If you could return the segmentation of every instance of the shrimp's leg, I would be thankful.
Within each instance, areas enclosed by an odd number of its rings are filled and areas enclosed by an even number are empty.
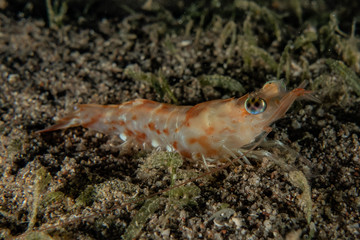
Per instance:
[[[242,165],[244,164],[240,159],[242,158],[246,164],[251,165],[251,163],[246,156],[248,152],[252,151],[253,150],[263,142],[263,141],[266,137],[272,130],[272,128],[267,126],[268,127],[264,127],[264,134],[262,134],[260,138],[255,142],[248,145],[247,146],[251,148],[250,149],[246,149],[246,146],[245,147],[246,152],[244,153],[243,154],[243,149],[238,149],[237,152],[240,156],[241,157],[237,157],[231,150],[224,146],[223,147],[224,150],[235,159],[237,159],[240,164]]]
[[[263,157],[267,158],[279,166],[286,171],[290,172],[288,171],[296,170],[296,168],[288,164],[283,160],[280,158],[276,158],[274,154],[262,149],[261,150],[253,151],[248,155],[252,157],[253,158],[258,158]]]
[[[208,163],[207,165],[206,157],[205,159],[204,155],[202,155],[202,158],[205,166],[208,171],[210,171],[209,168]]]
[[[285,144],[278,140],[274,140],[270,141],[263,141],[265,142],[261,143],[261,146],[268,148],[273,147],[277,147],[283,149],[283,150],[288,152],[292,155],[299,159],[305,164],[309,166],[310,166],[314,165],[307,159],[302,156],[301,155],[301,154],[297,152],[293,149],[285,145]]]
[[[242,158],[245,162],[246,164],[251,165],[252,165],[248,159],[245,154],[249,153],[248,152],[248,151],[244,154],[240,149],[236,152],[238,152],[240,156],[240,158],[238,158],[238,162],[242,165],[243,165],[243,162],[239,160]]]
[[[237,159],[237,157],[230,149],[225,146],[222,146],[225,151],[231,156],[234,158],[232,159]],[[233,161],[231,161],[227,156],[225,159],[230,162],[233,164],[231,165],[234,165]]]

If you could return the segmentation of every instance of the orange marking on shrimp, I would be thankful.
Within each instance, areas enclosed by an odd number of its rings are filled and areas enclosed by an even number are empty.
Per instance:
[[[178,144],[175,140],[172,145],[176,151],[178,148]]]
[[[133,101],[124,102],[123,104],[119,105],[119,107],[124,107],[133,105],[135,100],[131,100]]]
[[[191,144],[197,143],[206,151],[206,155],[210,156],[215,155],[216,155],[217,151],[214,149],[212,147],[208,140],[209,140],[207,136],[205,135],[204,135],[197,138],[191,138],[187,141]]]
[[[106,124],[116,126],[117,125],[124,126],[125,124],[125,122],[121,120],[117,121],[119,120],[110,120],[112,121],[107,121]]]
[[[173,107],[171,105],[167,104],[161,104],[160,109],[159,107],[156,111],[156,114],[165,114],[163,115],[168,114],[173,110]]]
[[[218,159],[228,156],[238,155],[238,151],[244,146],[254,142],[257,137],[271,130],[270,124],[283,117],[295,100],[300,97],[311,100],[318,101],[310,92],[304,89],[306,84],[302,83],[299,87],[291,91],[286,91],[284,84],[280,81],[273,81],[265,84],[262,89],[237,99],[233,98],[222,100],[215,100],[201,103],[194,106],[177,106],[159,103],[149,100],[139,99],[123,103],[119,105],[110,105],[106,106],[91,104],[79,105],[76,111],[62,119],[56,124],[38,132],[46,132],[80,125],[109,134],[115,134],[125,141],[131,141],[135,138],[138,142],[150,143],[154,146],[171,151],[175,150],[186,158],[207,157]],[[155,126],[162,126],[158,130]]]
[[[221,128],[220,133],[224,134],[225,133],[234,133],[235,131],[234,130],[227,127],[226,127],[222,129]]]
[[[144,142],[146,140],[147,136],[145,133],[139,131],[135,131],[136,136],[135,134],[136,139],[140,142]]]
[[[108,129],[111,131],[115,131],[117,128],[114,126],[113,126]]]
[[[188,158],[190,159],[192,156],[189,152],[185,151],[179,151],[179,152],[183,157]]]
[[[186,126],[190,126],[189,121],[192,119],[196,118],[201,112],[205,110],[207,106],[203,104],[198,104],[188,110],[190,111],[187,111],[186,115],[185,124]]]
[[[126,128],[125,127],[124,134],[128,137],[132,137],[134,134],[132,131]]]
[[[243,109],[240,109],[240,113],[241,117],[244,117],[249,115],[251,114],[247,112],[245,108],[241,108]]]
[[[163,128],[163,132],[167,135],[169,135],[169,131],[166,127],[164,130]]]
[[[209,135],[214,133],[215,129],[214,127],[209,127],[205,129],[206,134],[208,134]]]
[[[153,131],[155,131],[156,130],[155,125],[153,122],[150,122],[148,125],[149,129]]]
[[[192,138],[188,139],[188,142],[189,144],[193,144],[197,142],[197,139],[195,138]]]
[[[87,128],[91,127],[91,125],[95,124],[98,120],[98,119],[102,117],[102,115],[95,115],[97,116],[93,116],[87,123],[83,124],[83,127]]]
[[[302,95],[311,93],[311,91],[306,90],[302,88],[297,88],[293,90],[294,94],[299,97],[299,96],[303,96]]]

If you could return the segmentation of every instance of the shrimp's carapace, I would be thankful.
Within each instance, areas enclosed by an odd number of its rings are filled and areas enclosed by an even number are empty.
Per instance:
[[[253,93],[247,94],[240,98],[234,98],[222,100],[215,100],[201,103],[194,106],[178,106],[142,99],[138,99],[118,105],[100,105],[88,104],[76,106],[76,111],[58,121],[58,123],[38,132],[44,132],[77,126],[82,126],[108,134],[116,134],[124,141],[131,141],[144,146],[150,146],[170,151],[176,151],[185,157],[195,159],[201,158],[206,160],[239,156],[243,147],[254,142],[262,133],[271,131],[270,125],[275,121],[284,116],[295,100],[301,97],[317,101],[311,94],[311,92],[304,89],[305,83],[291,91],[287,91],[282,81],[272,81],[265,84],[263,88]]]

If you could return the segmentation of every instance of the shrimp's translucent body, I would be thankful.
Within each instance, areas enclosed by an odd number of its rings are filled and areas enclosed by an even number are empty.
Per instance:
[[[292,91],[286,91],[283,81],[273,81],[265,84],[263,88],[253,93],[247,94],[240,98],[233,98],[222,100],[215,100],[201,103],[194,106],[178,106],[142,99],[138,99],[118,105],[102,105],[88,104],[76,106],[76,111],[63,118],[56,124],[38,132],[45,132],[77,126],[81,126],[108,134],[116,134],[124,141],[163,149],[167,151],[176,151],[186,158],[197,159],[225,159],[229,157],[239,156],[239,150],[255,141],[261,134],[271,131],[270,125],[275,121],[284,116],[287,111],[297,98],[302,97],[317,101],[305,88],[305,82]]]

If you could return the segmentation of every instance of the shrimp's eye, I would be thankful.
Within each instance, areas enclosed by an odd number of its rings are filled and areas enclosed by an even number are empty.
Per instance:
[[[248,113],[256,115],[257,114],[264,112],[267,106],[266,102],[264,99],[256,97],[249,97],[245,102],[245,108]]]

